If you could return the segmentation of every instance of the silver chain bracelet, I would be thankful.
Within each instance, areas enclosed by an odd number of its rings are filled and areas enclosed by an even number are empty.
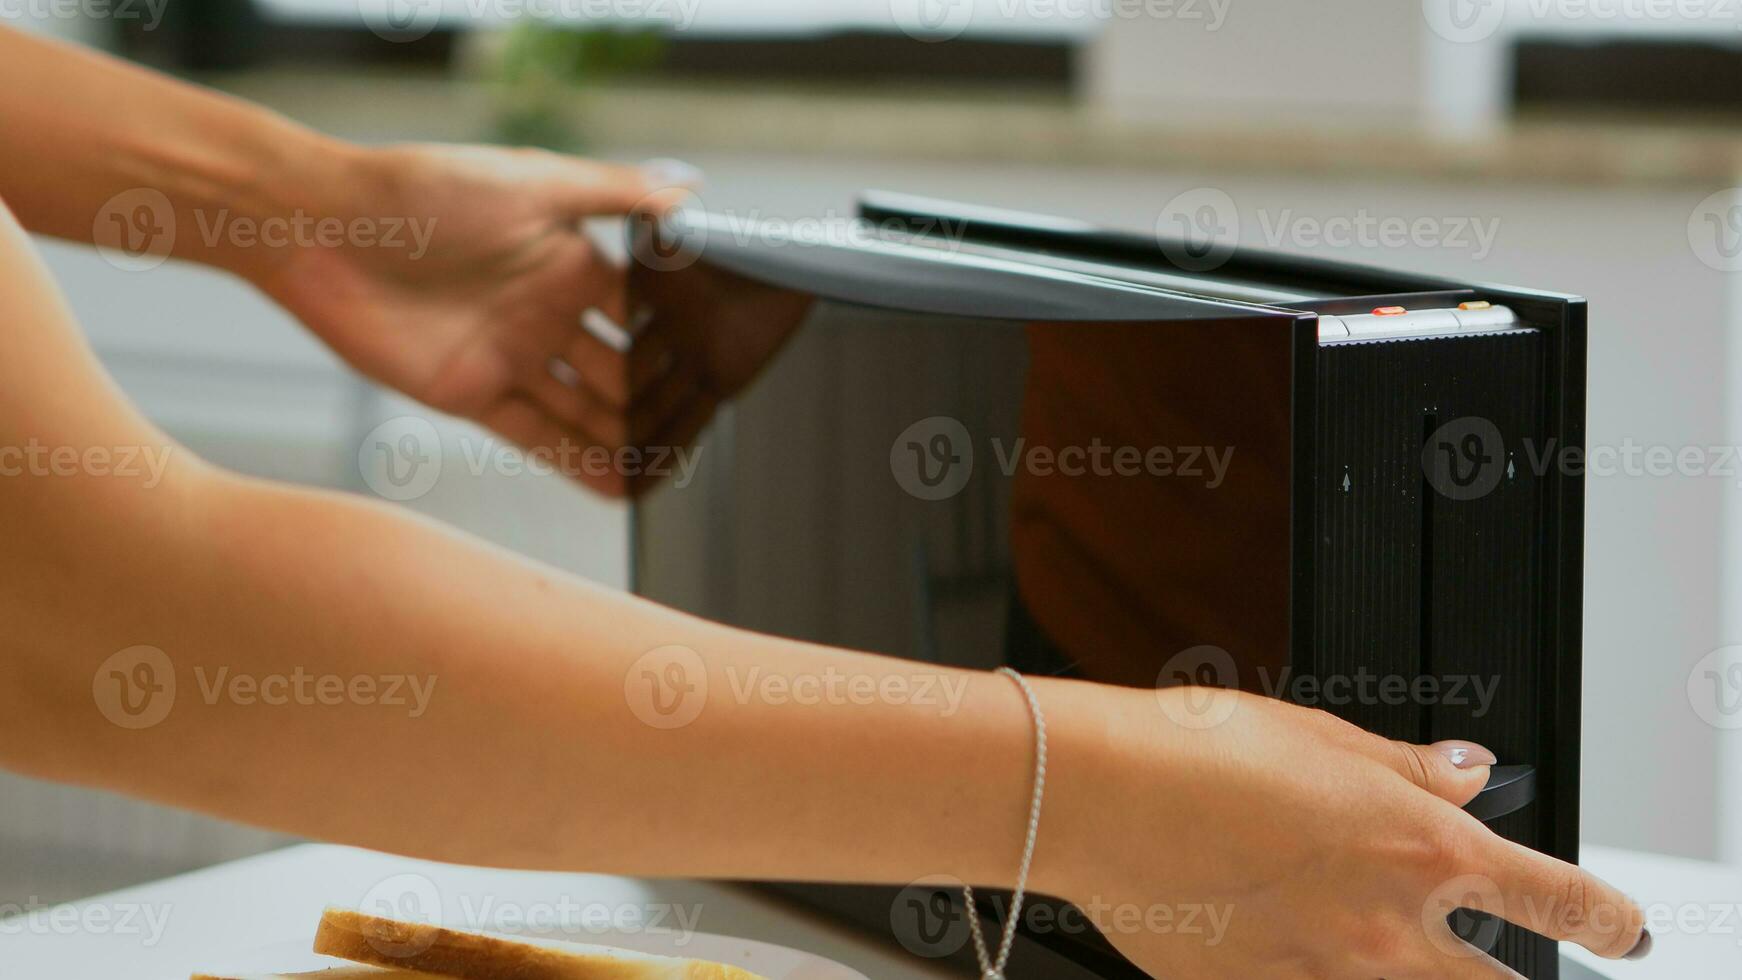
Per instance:
[[[1034,720],[1036,767],[1026,837],[1018,876],[1008,914],[1005,922],[996,960],[989,955],[982,930],[972,887],[964,885],[964,901],[972,937],[982,974],[982,980],[1003,980],[1016,936],[1036,845],[1047,777],[1047,735],[1045,718],[1037,697],[1027,680],[1015,670],[1003,666],[996,672],[1012,679],[1022,691]]]

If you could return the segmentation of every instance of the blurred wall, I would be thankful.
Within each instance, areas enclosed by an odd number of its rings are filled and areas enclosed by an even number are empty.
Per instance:
[[[1332,126],[1415,125],[1427,103],[1424,51],[1427,34],[1419,5],[1388,0],[1341,0],[1333,6],[1284,0],[1230,0],[1223,16],[1124,18],[1101,33],[1087,57],[1086,94],[1095,105],[1117,116],[1202,122]],[[1180,6],[1181,12],[1209,7]]]

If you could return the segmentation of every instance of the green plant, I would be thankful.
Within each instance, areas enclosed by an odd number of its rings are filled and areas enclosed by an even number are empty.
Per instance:
[[[631,28],[583,28],[533,20],[520,23],[509,30],[496,60],[494,75],[501,96],[496,119],[500,137],[506,142],[573,150],[585,142],[571,123],[570,105],[576,90],[616,76],[652,67],[662,59],[667,42],[657,31]]]

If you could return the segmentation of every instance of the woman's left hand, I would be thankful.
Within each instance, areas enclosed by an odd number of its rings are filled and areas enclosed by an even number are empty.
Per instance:
[[[668,161],[639,168],[602,163],[535,150],[450,146],[409,146],[348,152],[344,179],[326,182],[329,199],[307,216],[295,241],[255,274],[259,285],[361,372],[439,410],[476,421],[527,449],[572,455],[595,445],[614,451],[630,442],[626,417],[633,390],[628,352],[599,339],[581,324],[584,311],[595,308],[618,323],[624,322],[624,272],[585,234],[584,219],[670,207],[696,178],[693,169]],[[622,494],[623,476],[579,467],[573,475],[604,494]]]

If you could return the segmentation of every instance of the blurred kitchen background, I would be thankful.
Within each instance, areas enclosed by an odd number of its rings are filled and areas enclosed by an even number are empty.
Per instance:
[[[58,34],[238,93],[325,131],[363,141],[528,141],[626,161],[677,156],[706,171],[705,205],[747,216],[849,215],[856,191],[873,186],[1064,215],[1146,232],[1167,221],[1213,220],[1248,243],[1583,294],[1591,300],[1590,446],[1733,447],[1742,442],[1742,272],[1742,35],[1734,4],[1559,3],[1549,0],[832,0],[144,0],[61,5],[0,2],[0,25]],[[1742,634],[1742,471],[1703,476],[1591,475],[1588,485],[1584,833],[1591,842],[1705,858],[1742,859],[1742,711],[1695,707],[1712,690],[1742,698],[1742,677],[1702,679],[1695,665]],[[44,244],[106,364],[152,416],[201,454],[239,470],[368,493],[358,454],[363,435],[406,407],[353,375],[287,317],[236,280],[174,263],[142,273],[119,270],[84,248]],[[0,776],[0,903],[67,899],[279,845],[279,838],[100,794]],[[626,512],[552,478],[471,473],[449,466],[434,491],[409,505],[607,584],[625,583]],[[1225,193],[1237,212],[1201,210],[1207,188]],[[1409,235],[1361,234],[1361,222],[1410,227]]]

